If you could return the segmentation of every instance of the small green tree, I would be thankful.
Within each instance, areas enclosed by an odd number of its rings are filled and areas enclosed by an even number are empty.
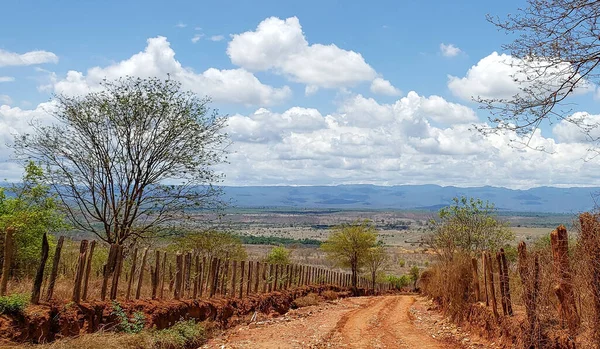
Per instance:
[[[514,239],[514,234],[505,222],[500,221],[497,217],[494,205],[479,199],[462,197],[453,199],[453,204],[440,210],[437,219],[430,221],[430,227],[433,232],[428,238],[429,243],[444,260],[451,260],[455,252],[459,251],[471,254],[475,254],[487,249],[498,249]]]
[[[26,163],[24,176],[21,184],[14,184],[6,188],[0,188],[0,232],[4,232],[7,227],[14,227],[16,231],[15,237],[15,254],[13,271],[18,271],[28,273],[33,272],[38,262],[42,243],[42,237],[45,232],[56,232],[67,227],[63,220],[63,216],[59,211],[56,197],[50,192],[50,188],[43,183],[43,170],[33,162],[30,161]]]
[[[413,289],[416,289],[416,286],[420,276],[420,270],[416,265],[412,267],[409,273],[409,276],[411,280],[413,283]]]
[[[272,248],[266,256],[265,261],[266,263],[275,264],[290,264],[290,257],[291,251],[283,246],[278,246]]]
[[[377,246],[369,248],[365,258],[365,264],[371,278],[372,288],[374,291],[378,272],[385,268],[385,267],[389,259],[389,257],[383,245],[379,243]]]
[[[339,266],[351,268],[352,276],[352,286],[356,294],[359,274],[360,269],[364,264],[370,248],[375,246],[377,238],[377,231],[374,225],[370,221],[366,220],[361,222],[357,221],[351,224],[343,224],[333,227],[333,231],[327,240],[321,245],[321,249],[327,253],[329,258],[336,262]]]

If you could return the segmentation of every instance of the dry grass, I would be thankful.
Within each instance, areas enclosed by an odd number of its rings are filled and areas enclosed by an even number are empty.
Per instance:
[[[338,295],[337,292],[330,290],[329,290],[321,293],[321,295],[324,299],[328,301],[332,301],[338,299]]]
[[[320,301],[321,300],[318,294],[314,293],[310,293],[306,295],[307,296],[297,298],[293,301],[293,305],[294,305],[299,308],[309,306],[317,305]]]

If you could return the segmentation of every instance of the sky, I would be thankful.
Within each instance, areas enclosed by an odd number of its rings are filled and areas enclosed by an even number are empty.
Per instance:
[[[52,94],[79,95],[98,90],[100,81],[126,75],[170,77],[179,80],[184,88],[213,99],[211,106],[228,117],[227,131],[232,141],[228,163],[216,168],[225,174],[225,185],[242,185],[435,184],[467,187],[487,185],[520,188],[543,186],[600,186],[600,159],[591,158],[584,136],[568,122],[545,125],[532,135],[530,146],[544,146],[545,152],[509,145],[517,136],[511,134],[484,136],[473,130],[473,125],[486,123],[489,115],[473,102],[473,96],[506,97],[518,92],[508,63],[513,58],[501,48],[512,39],[485,20],[487,14],[503,17],[525,5],[524,1],[441,1],[415,2],[379,1],[222,1],[218,2],[180,1],[27,1],[6,0],[0,3],[0,12],[5,15],[0,23],[0,179],[17,180],[22,174],[22,164],[14,160],[9,146],[15,135],[29,132],[31,120],[51,123]],[[575,98],[574,115],[600,121],[597,87],[593,86]]]

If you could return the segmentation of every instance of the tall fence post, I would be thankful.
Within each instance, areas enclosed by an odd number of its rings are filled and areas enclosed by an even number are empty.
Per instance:
[[[53,259],[53,262],[49,281],[45,299],[49,302],[52,299],[55,285],[56,279],[58,275],[58,269],[60,261],[60,258],[64,241],[64,236],[60,236],[57,243]]]
[[[240,264],[240,282],[239,297],[240,299],[243,298],[244,281],[245,267],[245,261],[241,261]]]
[[[14,254],[14,235],[15,229],[12,227],[8,227],[5,233],[4,252],[4,256],[2,272],[2,276],[0,280],[0,296],[4,296],[6,295],[8,280],[9,279],[12,262],[12,258]]]
[[[131,289],[133,284],[133,280],[135,279],[135,272],[137,265],[137,260],[138,250],[136,247],[133,252],[132,261],[128,283],[126,294],[126,300],[130,300],[131,293]]]
[[[157,298],[157,294],[159,282],[160,272],[160,251],[156,250],[155,253],[155,262],[154,271],[153,269],[151,274],[152,292],[152,299],[156,299]]]
[[[88,252],[83,283],[82,298],[84,301],[87,300],[88,292],[89,279],[90,277],[93,258],[94,250],[95,252],[96,241],[92,240],[89,246],[89,250]]]
[[[113,276],[111,291],[110,298],[112,300],[116,299],[118,294],[118,285],[121,274],[123,263],[123,249],[124,249],[123,245],[118,245],[116,257],[115,270]]]
[[[488,286],[487,272],[486,271],[487,266],[486,261],[485,252],[481,254],[482,264],[482,270],[483,278],[484,284],[483,282],[485,293],[485,301],[486,307],[489,306]]]
[[[472,266],[474,286],[475,296],[477,301],[480,301],[481,299],[480,289],[478,271],[478,265],[477,260],[476,258],[472,258]]]
[[[500,254],[502,265],[503,276],[504,282],[504,289],[505,287],[504,293],[506,306],[508,315],[511,316],[513,315],[512,303],[510,291],[510,284],[508,268],[508,262],[503,248],[500,249]]]
[[[590,268],[591,272],[591,276],[588,281],[588,284],[591,289],[593,303],[594,305],[594,317],[596,320],[592,323],[593,328],[594,338],[597,343],[600,343],[600,229],[599,214],[593,215],[589,213],[585,213],[580,215],[581,232],[580,237],[581,244],[585,250],[584,257]]]
[[[78,261],[76,269],[75,277],[72,296],[71,300],[76,303],[79,303],[81,299],[81,289],[83,274],[85,267],[86,256],[88,244],[88,240],[82,240],[80,244],[80,248]]]
[[[573,331],[578,328],[580,321],[579,315],[577,311],[575,299],[572,286],[572,280],[568,252],[568,235],[566,229],[562,224],[550,234],[551,240],[552,252],[554,261],[556,285],[554,287],[554,291],[559,301],[559,314],[561,318],[567,325],[570,330]]]
[[[487,277],[489,281],[489,293],[491,301],[491,304],[494,316],[497,318],[499,317],[499,314],[497,310],[497,304],[495,294],[495,288],[493,274],[492,264],[491,260],[491,256],[489,252],[485,252],[486,257]]]
[[[236,289],[237,269],[237,262],[235,259],[232,263],[232,269],[231,288],[231,293],[230,291],[231,296],[235,298],[236,294]]]
[[[499,288],[501,296],[501,302],[503,313],[506,316],[508,313],[506,300],[505,289],[505,285],[503,265],[500,252],[496,252],[496,258],[498,266],[498,274]]]
[[[198,294],[198,280],[200,276],[200,260],[199,255],[195,255],[195,275],[193,281],[193,298],[197,300]]]
[[[166,274],[166,269],[167,255],[167,251],[163,252],[163,259],[161,271],[160,291],[160,299],[164,299],[163,294],[164,296],[164,286]]]
[[[139,276],[135,299],[140,299],[141,296],[141,292],[143,284],[144,273],[146,265],[148,250],[148,248],[145,248],[143,252],[142,259],[140,267],[140,271]]]
[[[262,289],[262,293],[266,293],[267,291],[267,272],[267,268],[268,264],[266,263],[263,264],[262,277],[263,286]]]
[[[257,294],[259,289],[259,285],[260,277],[259,278],[260,272],[260,265],[261,263],[257,261],[255,264],[255,274],[254,293]]]
[[[174,295],[174,299],[179,300],[181,297],[181,293],[183,266],[183,257],[181,253],[177,251],[176,258],[176,265],[175,278]]]
[[[47,233],[44,233],[42,240],[42,248],[40,262],[35,278],[33,286],[31,298],[30,302],[33,304],[38,304],[39,302],[42,284],[45,267],[49,252],[49,246],[47,237]]]
[[[247,282],[246,293],[247,297],[251,292],[251,286],[252,276],[253,262],[249,260],[248,265]]]

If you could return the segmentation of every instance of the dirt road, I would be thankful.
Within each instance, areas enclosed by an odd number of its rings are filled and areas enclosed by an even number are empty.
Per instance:
[[[222,336],[211,340],[204,348],[263,348],[267,349],[296,348],[398,348],[448,349],[456,347],[438,341],[414,326],[409,316],[409,309],[416,299],[412,296],[396,295],[390,296],[349,298],[326,304],[294,310],[279,318],[236,327],[228,331]]]

